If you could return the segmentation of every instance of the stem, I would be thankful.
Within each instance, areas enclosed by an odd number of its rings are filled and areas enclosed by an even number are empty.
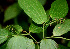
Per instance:
[[[54,23],[58,21],[54,21],[52,22],[51,22],[45,25],[49,25]]]
[[[37,43],[38,49],[41,49],[39,47],[39,43],[38,45]]]
[[[34,38],[30,35],[31,38],[36,42],[37,42]]]
[[[32,39],[36,42],[38,42],[32,37],[33,36],[29,34]],[[28,34],[27,31],[26,33]]]
[[[29,33],[25,34],[20,34],[23,35],[29,35]]]
[[[44,23],[43,25],[43,39],[44,37]]]
[[[59,38],[67,40],[70,40],[70,39],[65,38],[61,37],[44,37],[47,38]]]

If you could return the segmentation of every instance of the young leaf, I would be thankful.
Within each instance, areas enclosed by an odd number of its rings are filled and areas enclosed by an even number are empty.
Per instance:
[[[16,37],[12,37],[9,41],[7,45],[6,49],[35,49],[35,44],[34,46],[33,40],[27,38],[23,36],[14,36]]]
[[[10,6],[9,6],[5,12],[4,18],[4,22],[8,21],[9,20],[14,18],[20,13],[21,9],[17,3],[14,4]]]
[[[0,44],[7,40],[8,36],[7,38],[8,34],[8,31],[4,29],[0,29]]]
[[[42,27],[39,27],[35,25],[32,23],[31,24],[29,28],[29,31],[33,33],[38,33],[42,32],[43,28],[42,30]]]
[[[16,25],[12,26],[16,29],[16,33],[18,34],[22,32],[23,31],[22,27],[18,25]]]
[[[40,48],[41,49],[57,49],[57,44],[54,40],[50,39],[43,39],[42,41],[41,39]]]
[[[55,0],[51,5],[50,12],[49,13],[53,20],[54,19],[57,18],[55,19],[59,18],[58,19],[62,18],[66,16],[68,12],[68,5],[66,0]]]
[[[17,25],[10,25],[5,28],[11,33],[14,34],[18,33],[16,34],[18,34],[22,32],[23,30],[21,26]]]
[[[38,24],[42,24],[42,23],[47,21],[47,16],[43,7],[39,1],[37,0],[18,0],[18,2],[20,6],[29,17],[31,17],[34,22]]]
[[[39,0],[39,1],[42,5],[46,5],[45,4],[47,0]]]
[[[64,20],[66,21],[62,24],[57,24],[53,30],[53,35],[56,36],[60,36],[68,32],[69,30],[70,32],[70,22],[69,24],[70,20],[70,19],[66,19],[68,20]]]

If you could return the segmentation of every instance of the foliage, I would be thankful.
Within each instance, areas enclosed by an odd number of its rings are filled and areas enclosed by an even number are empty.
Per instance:
[[[11,20],[12,21],[11,19],[13,19],[14,22],[12,26],[12,24],[5,26],[7,27],[3,26],[3,28],[1,24],[0,25],[0,45],[1,43],[0,49],[63,49],[61,48],[65,49],[63,48],[68,49],[70,46],[70,41],[67,46],[69,47],[66,47],[62,45],[57,43],[55,39],[54,41],[54,38],[59,38],[67,40],[70,40],[70,39],[64,38],[61,36],[63,35],[69,32],[67,31],[70,31],[70,25],[69,27],[70,23],[70,19],[68,19],[64,16],[66,16],[68,12],[68,5],[66,0],[56,0],[51,4],[51,8],[50,9],[45,11],[44,7],[42,6],[48,1],[46,0],[18,0],[18,3],[15,3],[7,8],[4,14],[4,18],[3,23],[8,23],[6,22]],[[48,38],[48,34],[50,34],[47,30],[49,26],[50,26],[53,25],[55,26],[52,33],[54,33],[49,37]],[[19,17],[21,17],[21,21],[20,22]],[[38,41],[37,39],[39,38],[40,40]],[[50,29],[49,31],[51,31]]]

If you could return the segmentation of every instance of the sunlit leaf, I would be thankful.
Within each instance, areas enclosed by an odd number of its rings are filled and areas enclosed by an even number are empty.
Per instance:
[[[57,18],[55,19],[59,18],[58,19],[62,18],[66,16],[68,12],[68,5],[66,0],[55,0],[51,5],[50,12],[49,13],[53,20],[54,19]]]
[[[7,45],[6,49],[35,49],[35,46],[32,39],[29,39],[23,36],[14,36],[16,37],[12,37],[9,41]]]
[[[64,20],[66,21],[62,24],[57,24],[53,30],[53,35],[56,36],[60,36],[68,32],[69,30],[70,32],[70,22],[69,24],[70,20],[70,19],[66,19],[68,20]]]
[[[0,44],[7,40],[8,36],[8,31],[4,29],[0,29]]]
[[[18,0],[18,2],[20,6],[29,17],[32,18],[33,21],[38,24],[42,24],[42,23],[47,21],[47,16],[43,7],[39,1],[37,0]]]
[[[56,42],[54,40],[50,39],[43,39],[42,41],[41,39],[40,48],[41,49],[57,49],[57,45],[58,46]]]

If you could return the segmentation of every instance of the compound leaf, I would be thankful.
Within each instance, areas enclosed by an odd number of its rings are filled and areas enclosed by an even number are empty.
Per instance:
[[[31,24],[29,28],[29,31],[33,33],[38,33],[42,32],[43,28],[42,30],[42,27],[39,27],[35,25],[32,23]]]
[[[4,18],[4,22],[5,22],[11,19],[16,17],[21,11],[21,9],[17,3],[14,4],[10,6],[9,6],[5,12]]]
[[[4,29],[0,29],[0,44],[7,40],[8,36],[8,31]]]
[[[14,36],[16,37],[12,37],[9,41],[7,45],[6,49],[35,49],[35,44],[34,46],[33,40],[27,38],[23,36]]]
[[[70,32],[70,22],[69,24],[70,20],[70,19],[66,19],[68,20],[64,20],[66,21],[62,24],[57,24],[53,30],[53,35],[56,36],[60,36],[68,32],[69,30]]]
[[[47,21],[47,16],[43,7],[39,1],[37,0],[18,0],[18,2],[20,6],[29,17],[32,18],[33,21],[38,24],[42,24],[42,23]]]
[[[55,19],[59,18],[58,19],[62,18],[66,16],[68,12],[68,5],[66,0],[55,0],[51,5],[50,12],[49,13],[53,20],[54,19],[57,18]]]
[[[41,39],[40,48],[41,49],[57,49],[57,44],[54,40],[50,39],[43,39],[42,41]]]

